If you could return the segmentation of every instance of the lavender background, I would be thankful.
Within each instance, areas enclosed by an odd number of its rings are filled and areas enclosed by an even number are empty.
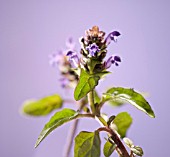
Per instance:
[[[77,43],[80,36],[84,35],[84,30],[90,28],[94,25],[97,25],[108,33],[113,30],[119,30],[122,35],[117,44],[110,45],[108,57],[111,53],[119,54],[122,58],[122,64],[117,68],[112,66],[113,75],[108,76],[105,83],[103,81],[98,89],[103,93],[110,85],[132,87],[142,92],[149,92],[148,100],[152,106],[156,115],[156,119],[152,119],[136,109],[128,105],[115,110],[108,106],[105,107],[104,111],[109,112],[110,115],[126,110],[135,118],[132,126],[128,132],[128,136],[138,145],[142,146],[145,152],[145,157],[156,157],[169,156],[169,131],[170,125],[169,121],[170,117],[169,110],[169,90],[170,86],[169,81],[170,72],[169,68],[170,50],[170,43],[169,39],[170,35],[170,23],[169,19],[170,11],[169,7],[170,3],[168,0],[109,0],[105,1],[99,0],[88,0],[84,1],[76,0],[69,1],[49,0],[0,0],[0,102],[0,157],[45,157],[62,156],[62,150],[65,144],[67,132],[70,124],[66,124],[54,132],[35,150],[33,146],[45,122],[47,122],[50,116],[42,118],[28,118],[19,114],[20,107],[23,101],[30,98],[37,98],[54,93],[58,93],[66,97],[72,97],[72,91],[62,91],[58,81],[59,75],[59,71],[48,66],[48,55],[53,51],[64,47],[65,40],[69,35],[73,35]],[[97,122],[86,120],[79,124],[79,130],[86,130],[90,131],[99,127]],[[71,109],[76,106],[70,105]]]

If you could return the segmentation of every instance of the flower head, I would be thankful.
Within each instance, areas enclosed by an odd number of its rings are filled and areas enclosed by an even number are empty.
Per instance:
[[[89,38],[89,37],[92,38],[99,38],[103,39],[105,34],[105,32],[101,31],[99,31],[99,27],[97,26],[93,26],[92,29],[87,30],[86,33],[86,37]]]

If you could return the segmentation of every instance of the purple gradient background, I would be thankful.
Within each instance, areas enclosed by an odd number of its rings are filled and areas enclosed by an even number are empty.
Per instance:
[[[117,44],[110,45],[109,50],[109,54],[115,53],[120,55],[123,61],[118,68],[112,67],[113,75],[108,76],[98,89],[102,92],[112,85],[119,86],[132,87],[141,91],[148,92],[150,96],[148,99],[152,106],[156,115],[156,119],[152,119],[129,105],[114,110],[107,105],[104,110],[111,115],[126,110],[135,118],[132,126],[128,132],[128,136],[138,145],[142,146],[145,152],[145,157],[156,157],[169,156],[169,143],[170,113],[169,115],[170,106],[168,101],[170,84],[169,85],[170,75],[169,65],[170,55],[170,18],[169,0],[121,0],[109,0],[105,1],[97,0],[88,0],[84,1],[76,0],[68,1],[46,0],[0,0],[0,70],[1,74],[0,81],[0,98],[1,102],[0,117],[0,157],[58,157],[62,156],[62,150],[65,144],[67,132],[70,124],[67,124],[54,132],[35,150],[34,144],[45,122],[48,122],[49,117],[39,118],[25,118],[19,114],[19,109],[23,101],[29,98],[37,98],[54,93],[72,96],[72,91],[62,91],[58,83],[59,72],[48,65],[48,55],[54,50],[64,47],[65,40],[69,35],[73,35],[78,43],[78,38],[83,35],[85,30],[95,25],[97,25],[108,33],[112,30],[119,30],[122,35]],[[79,124],[79,130],[95,130],[99,125],[93,121],[85,120]]]

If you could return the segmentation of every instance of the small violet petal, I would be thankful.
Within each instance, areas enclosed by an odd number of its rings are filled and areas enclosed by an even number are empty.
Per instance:
[[[112,56],[110,57],[109,57],[107,61],[105,63],[105,69],[111,68],[110,67],[114,62],[114,57]]]
[[[121,58],[118,56],[111,56],[111,58],[110,56],[106,62],[104,62],[104,66],[106,70],[107,69],[110,68],[112,64],[115,64],[116,66],[120,65],[116,62],[121,62]]]
[[[118,62],[121,62],[121,58],[118,56],[114,56],[114,60]]]
[[[69,58],[69,60],[73,67],[78,67],[79,63],[79,58],[77,54],[78,53],[72,52],[74,51],[69,51],[68,50],[67,55]]]
[[[87,51],[88,51],[90,56],[93,57],[97,56],[96,55],[100,50],[98,46],[97,47],[96,43],[94,43],[86,47]]]
[[[114,43],[115,42],[117,41],[117,37],[121,35],[118,31],[114,31],[109,34],[108,35],[105,40],[106,45],[109,45],[113,39]]]

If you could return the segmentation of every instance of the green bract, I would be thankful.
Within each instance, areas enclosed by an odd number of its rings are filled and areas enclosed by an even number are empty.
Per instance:
[[[150,116],[150,117],[154,118],[155,116],[155,115],[150,105],[149,104],[142,95],[136,92],[132,89],[130,89],[119,87],[115,87],[110,89],[105,93],[103,94],[105,101],[114,100],[123,101],[127,102],[131,104],[140,110],[144,112]]]
[[[54,110],[62,107],[63,102],[62,98],[58,95],[55,94],[55,95],[48,96],[43,98],[39,100],[36,100],[32,101],[34,100],[27,101],[25,102],[22,109],[24,113],[32,116],[42,116],[46,115],[50,113]]]
[[[81,132],[76,136],[75,140],[74,153],[74,157],[100,157],[100,143],[101,145],[99,134],[97,131],[93,132],[87,132],[83,131]]]

